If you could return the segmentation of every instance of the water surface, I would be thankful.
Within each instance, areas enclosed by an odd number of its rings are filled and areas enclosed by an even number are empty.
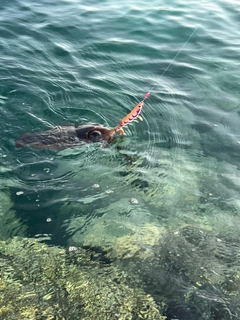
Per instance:
[[[176,265],[163,271],[166,278],[178,279],[172,286],[176,288],[176,297],[171,301],[171,294],[155,293],[156,298],[169,304],[167,319],[236,319],[239,298],[231,300],[226,292],[224,273],[226,269],[226,248],[211,247],[212,241],[223,241],[235,257],[240,232],[239,225],[240,204],[239,200],[240,102],[240,76],[239,67],[240,45],[240,8],[236,1],[186,2],[180,0],[159,2],[133,1],[66,1],[33,3],[28,0],[0,1],[0,68],[1,160],[2,205],[1,212],[3,219],[1,237],[5,239],[15,236],[40,237],[50,244],[65,246],[76,245],[100,246],[116,250],[120,238],[157,257],[162,244],[175,243],[168,237],[180,234],[187,239],[196,239],[188,234],[207,232],[209,252],[199,245],[197,257],[188,255],[189,260],[199,258],[199,269],[209,257],[209,264],[203,267],[218,273],[220,277],[210,285],[208,281],[201,283],[202,292],[198,310],[183,307],[181,292],[199,282],[188,269],[182,280],[182,267],[168,255],[171,250],[161,253],[166,259],[162,264]],[[115,126],[144,96],[150,89],[151,97],[146,101],[142,114],[143,120],[128,126],[123,139],[118,138],[110,148],[102,148],[98,143],[57,152],[26,147],[17,150],[15,140],[25,132],[37,132],[62,124],[99,123],[110,128]],[[123,255],[115,253],[120,265],[126,257],[132,258],[127,247]],[[174,246],[184,261],[184,254],[181,250],[185,245],[180,240]],[[231,275],[239,272],[235,258],[231,263]],[[163,270],[159,269],[152,283],[160,280]],[[221,257],[225,261],[211,260],[210,255]],[[148,284],[145,289],[152,295],[154,289]],[[211,306],[217,297],[221,307]],[[228,311],[219,316],[216,309]],[[212,250],[221,251],[219,255],[212,254]],[[142,273],[148,277],[147,266]],[[135,239],[123,238],[134,234]],[[202,311],[207,304],[206,313]]]

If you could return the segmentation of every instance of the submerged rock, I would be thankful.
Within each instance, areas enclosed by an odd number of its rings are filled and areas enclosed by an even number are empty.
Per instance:
[[[239,264],[240,250],[239,242],[228,237],[222,238],[218,238],[211,232],[195,226],[187,225],[177,230],[166,232],[162,235],[159,245],[154,247],[154,254],[145,259],[138,255],[133,256],[132,258],[119,260],[119,264],[123,269],[128,270],[128,274],[136,277],[135,281],[141,282],[140,286],[155,299],[157,303],[165,303],[167,306],[166,314],[168,319],[195,320],[222,320],[239,319],[240,315],[240,269]]]
[[[5,320],[50,319],[116,319],[166,319],[161,314],[164,308],[157,305],[152,297],[141,289],[127,284],[126,274],[116,267],[109,265],[105,266],[98,261],[94,260],[89,252],[83,249],[79,249],[71,252],[55,247],[49,247],[36,240],[15,238],[8,242],[0,241],[0,262],[1,266],[0,289],[1,293],[0,304],[0,318]]]

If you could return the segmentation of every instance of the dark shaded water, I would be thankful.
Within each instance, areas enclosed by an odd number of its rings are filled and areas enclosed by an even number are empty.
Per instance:
[[[194,1],[186,2],[179,0],[168,2],[125,1],[117,3],[113,1],[66,1],[33,3],[29,1],[4,1],[0,2],[0,72],[1,169],[1,238],[5,239],[16,235],[41,237],[49,243],[66,246],[73,244],[117,248],[119,239],[159,255],[159,245],[169,238],[168,232],[186,237],[185,228],[198,228],[212,234],[209,238],[224,239],[230,248],[237,246],[236,242],[240,233],[239,223],[240,205],[239,193],[240,109],[240,76],[239,67],[240,45],[240,8],[237,1],[198,2]],[[112,129],[142,98],[149,89],[152,96],[146,101],[142,114],[143,120],[128,126],[125,137],[116,140],[110,148],[101,148],[99,144],[86,145],[58,152],[27,147],[20,149],[15,148],[15,140],[25,132],[38,132],[60,124],[99,123]],[[191,319],[200,318],[196,310],[189,313],[168,297],[165,301],[172,306],[173,313],[169,312],[169,318]],[[166,279],[171,275],[177,282],[184,267],[167,256],[165,260],[176,266],[164,271]],[[221,297],[223,291],[213,291],[207,288],[204,301]],[[209,257],[209,252],[199,246],[199,265]],[[210,310],[200,319],[219,319],[217,311]],[[222,276],[226,267],[214,259],[217,271]],[[236,310],[230,308],[223,319],[234,318]],[[184,242],[181,238],[176,244],[180,257]],[[193,285],[198,282],[188,269],[187,275]],[[131,249],[120,246],[127,256]],[[153,284],[160,278],[154,273]],[[160,297],[165,289],[155,294]],[[178,284],[179,293],[184,289]],[[161,243],[159,234],[165,239]],[[224,247],[223,260],[227,251]],[[208,241],[209,251],[213,250]],[[133,197],[138,203],[134,204]]]

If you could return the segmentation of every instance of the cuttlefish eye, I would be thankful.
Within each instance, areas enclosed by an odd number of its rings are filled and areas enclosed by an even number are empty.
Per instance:
[[[89,138],[91,139],[95,139],[101,137],[101,132],[99,131],[93,131],[89,134]]]

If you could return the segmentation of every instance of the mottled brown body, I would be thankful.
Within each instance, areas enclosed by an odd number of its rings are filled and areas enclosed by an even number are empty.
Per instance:
[[[49,130],[31,134],[30,133],[26,133],[19,137],[16,141],[16,147],[20,148],[26,145],[41,148],[46,148],[54,150],[64,150],[64,149],[89,143],[99,142],[104,141],[110,144],[114,137],[116,132],[115,128],[113,129],[109,129],[104,127],[100,124],[81,124],[77,127],[71,125],[57,126]],[[123,135],[123,129],[122,131],[118,130]]]

